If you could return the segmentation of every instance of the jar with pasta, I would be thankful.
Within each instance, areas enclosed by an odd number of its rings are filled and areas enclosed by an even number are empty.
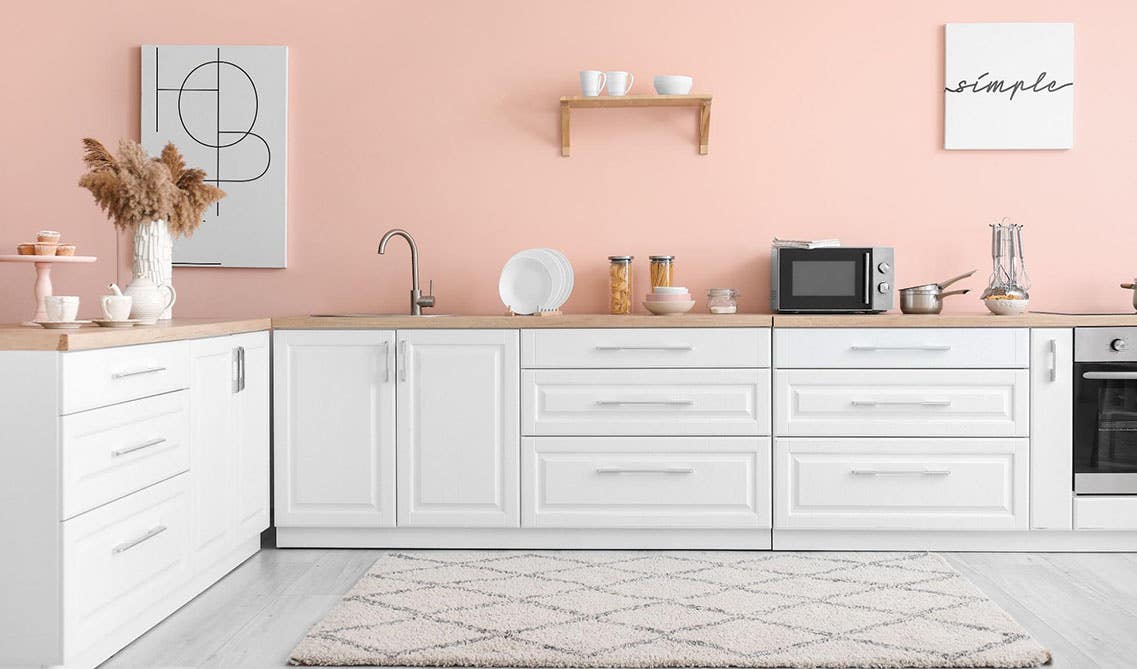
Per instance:
[[[610,314],[630,314],[632,302],[632,264],[633,256],[610,256]]]
[[[655,255],[657,256],[650,256],[650,277],[652,289],[659,287],[669,287],[673,285],[674,278],[674,262],[675,256]]]

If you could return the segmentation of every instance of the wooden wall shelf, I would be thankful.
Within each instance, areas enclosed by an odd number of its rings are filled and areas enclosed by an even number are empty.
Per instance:
[[[712,99],[711,95],[696,94],[698,95],[649,95],[607,96],[566,96],[560,98],[561,122],[561,156],[570,156],[570,144],[571,108],[616,108],[639,107],[694,107],[698,109],[698,129],[699,155],[708,154],[708,146],[710,111]]]

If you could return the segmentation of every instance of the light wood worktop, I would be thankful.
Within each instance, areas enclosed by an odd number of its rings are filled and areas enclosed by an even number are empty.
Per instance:
[[[271,321],[267,318],[233,320],[213,319],[176,319],[151,326],[137,325],[131,328],[106,328],[90,325],[74,330],[51,330],[14,324],[0,325],[0,351],[25,350],[56,351],[74,351],[218,336],[271,329]]]
[[[1137,313],[1096,315],[1029,313],[1018,316],[999,316],[989,313],[975,313],[924,315],[914,315],[898,313],[879,314],[778,314],[773,317],[773,326],[780,328],[866,328],[870,327],[891,328],[943,328],[1008,327],[1027,328],[1105,326],[1137,326]]]

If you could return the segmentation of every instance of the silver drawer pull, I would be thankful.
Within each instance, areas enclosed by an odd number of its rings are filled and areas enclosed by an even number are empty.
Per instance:
[[[877,351],[925,351],[929,352],[942,351],[950,351],[952,347],[949,345],[943,345],[929,344],[927,345],[902,345],[888,346],[866,345],[853,345],[849,348],[854,351],[864,351],[868,352]]]
[[[862,407],[885,406],[914,406],[937,407],[946,407],[951,406],[953,400],[947,399],[909,400],[857,400],[855,399],[851,401],[852,406]]]
[[[889,470],[867,469],[852,469],[851,474],[855,476],[947,476],[951,474],[951,470],[937,470],[931,469],[909,470]]]
[[[162,525],[158,525],[137,538],[127,541],[116,546],[112,550],[112,554],[119,554],[129,550],[159,535],[167,530],[167,526]]]
[[[600,467],[596,468],[596,473],[601,474],[650,474],[654,473],[663,474],[690,474],[694,473],[694,468],[687,466],[667,466],[663,467]]]
[[[681,352],[694,350],[693,346],[689,345],[627,345],[623,346],[615,345],[597,345],[594,350],[601,351],[677,351]]]
[[[155,446],[166,442],[166,438],[157,438],[151,440],[139,443],[134,445],[111,451],[111,455],[116,457],[128,454],[137,451]]]
[[[1083,378],[1089,380],[1137,380],[1137,372],[1120,372],[1098,371],[1087,371],[1082,374]]]
[[[112,379],[119,379],[142,375],[156,373],[166,371],[167,368],[163,366],[155,367],[123,372],[116,372],[111,375]]]
[[[642,406],[650,406],[654,405],[665,406],[690,406],[695,404],[695,400],[597,400],[595,403],[600,406],[619,406],[623,405]]]

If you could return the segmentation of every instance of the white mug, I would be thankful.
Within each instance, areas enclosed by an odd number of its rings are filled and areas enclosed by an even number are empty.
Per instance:
[[[605,73],[606,82],[609,96],[624,96],[628,94],[632,87],[634,82],[634,75],[628,72],[620,71],[610,71]]]
[[[106,295],[101,297],[101,305],[104,316],[107,320],[116,321],[124,321],[129,319],[132,303],[132,297],[128,295]]]
[[[585,70],[580,72],[580,80],[582,95],[590,97],[599,96],[606,82],[606,77],[603,72],[595,70]]]
[[[44,299],[47,320],[59,322],[67,321],[68,322],[76,320],[78,312],[80,299],[78,296],[46,296]]]

